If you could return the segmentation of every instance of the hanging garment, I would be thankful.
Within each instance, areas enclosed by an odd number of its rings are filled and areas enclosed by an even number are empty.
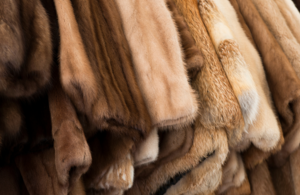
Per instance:
[[[147,138],[138,145],[136,146],[137,148],[135,152],[133,157],[134,159],[134,166],[140,166],[146,164],[148,164],[156,160],[158,155],[159,149],[159,140],[158,133],[157,129],[155,129],[151,131]]]
[[[276,195],[276,194],[272,181],[271,175],[266,162],[263,162],[255,167],[254,169],[248,172],[248,175],[252,191],[251,195]]]
[[[62,185],[72,187],[79,179],[89,168],[92,162],[91,155],[82,127],[77,117],[76,112],[71,102],[66,94],[65,95],[59,81],[58,74],[54,81],[54,85],[49,94],[49,105],[51,117],[52,131],[52,135],[54,140],[55,160],[55,165],[57,172],[57,177],[59,181]]]
[[[57,0],[55,3],[58,15],[61,39],[60,52],[60,70],[62,85],[64,89],[79,111],[85,114],[88,122],[99,129],[108,129],[124,135],[125,134],[138,141],[142,136],[146,136],[150,132],[151,124],[150,117],[140,91],[137,84],[133,70],[130,51],[122,29],[121,19],[119,15],[114,1],[93,1],[85,2],[74,0],[72,6],[70,1],[63,1]]]
[[[250,184],[248,178],[246,178],[240,187],[233,187],[228,190],[225,194],[228,195],[250,195],[251,193],[251,189]]]
[[[274,1],[275,0],[252,0],[252,1],[269,29],[276,39],[285,53],[296,72],[297,76],[300,77],[300,46],[296,39],[293,35],[281,13],[277,5]]]
[[[212,193],[218,186],[221,181],[221,166],[224,162],[228,152],[228,146],[225,131],[221,129],[216,129],[214,132],[201,127],[201,124],[195,124],[196,128],[194,134],[194,139],[193,144],[189,151],[183,156],[158,166],[150,174],[135,178],[134,186],[124,193],[127,195],[150,194],[160,195],[165,194],[167,195],[172,194],[191,194]]]
[[[252,2],[248,0],[246,1],[237,0],[242,14],[252,34],[253,38],[262,57],[264,67],[276,109],[280,117],[283,133],[286,141],[277,159],[277,164],[283,165],[286,159],[292,151],[293,152],[297,147],[297,131],[299,127],[298,112],[298,106],[300,91],[300,83],[291,64],[280,46],[265,24]]]
[[[18,1],[5,0],[1,2],[0,15],[1,24],[0,29],[0,63],[1,67],[0,71],[1,75],[0,80],[0,94],[3,96],[15,98],[24,97],[29,97],[37,93],[46,88],[50,81],[51,74],[52,54],[52,47],[50,30],[50,26],[47,14],[44,8],[39,0],[29,1],[24,0]]]
[[[276,3],[289,28],[300,45],[300,14],[292,0],[274,0]]]
[[[225,41],[218,46],[215,47],[219,49],[219,56],[224,55],[226,62],[230,61],[226,56],[229,56],[230,50],[233,55],[232,56],[240,55],[238,62],[242,62],[244,56],[244,64],[248,66],[254,80],[257,91],[260,99],[257,120],[253,121],[247,121],[246,123],[250,127],[245,129],[241,143],[237,148],[239,150],[243,150],[249,147],[250,141],[257,147],[265,151],[268,151],[276,146],[280,137],[280,132],[273,109],[272,103],[269,90],[262,65],[259,55],[245,34],[239,23],[237,16],[234,9],[228,0],[218,0],[210,1],[200,0],[199,6],[201,14],[212,37],[218,40],[217,35],[213,34],[218,27],[222,24],[222,28],[227,32],[229,38],[226,38],[227,34],[223,39]],[[219,21],[220,25],[213,26],[214,24],[218,24]],[[231,41],[236,39],[236,42]],[[217,17],[211,17],[212,15]]]
[[[132,55],[134,68],[139,86],[141,90],[151,117],[153,125],[158,128],[173,127],[181,127],[190,123],[195,119],[198,108],[196,99],[196,95],[189,84],[179,40],[179,36],[170,12],[167,8],[165,1],[158,0],[148,1],[144,0],[140,1],[116,0],[117,7],[120,13],[124,30]]]
[[[0,101],[0,154],[1,152],[1,147],[2,143],[7,141],[8,140],[13,140],[17,138],[20,133],[22,124],[24,123],[22,114],[20,104],[17,100],[1,98]]]
[[[180,15],[182,15],[189,29],[197,47],[202,53],[204,60],[204,64],[196,78],[192,83],[193,88],[198,92],[199,102],[198,100],[199,108],[199,119],[204,127],[209,129],[220,128],[225,128],[229,141],[229,145],[235,145],[241,136],[244,126],[244,121],[240,107],[216,54],[212,44],[200,17],[196,0],[190,0],[186,1],[178,0],[174,0],[177,8]]]
[[[107,131],[104,131],[97,134],[89,140],[89,145],[91,150],[92,158],[92,164],[90,168],[87,173],[83,176],[84,182],[87,190],[96,190],[96,191],[113,189],[122,190],[126,190],[132,186],[134,177],[134,162],[131,153],[132,148],[134,144],[133,140],[126,137],[113,134]]]
[[[244,164],[241,157],[238,153],[234,151],[230,151],[230,152],[224,165],[222,169],[222,183],[219,187],[218,192],[218,194],[224,194],[231,188],[237,188],[243,185],[244,182],[247,178],[246,170],[245,169]]]
[[[230,29],[230,27],[227,23],[226,19],[214,4],[213,1],[200,0],[199,5],[200,13],[206,27],[211,38],[220,60],[226,73],[227,77],[240,104],[244,119],[246,125],[251,124],[255,121],[257,116],[260,99],[254,82],[251,73],[250,73],[244,58],[241,53],[239,48],[239,44]]]

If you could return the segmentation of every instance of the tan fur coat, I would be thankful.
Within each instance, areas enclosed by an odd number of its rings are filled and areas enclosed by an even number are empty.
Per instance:
[[[92,125],[101,130],[108,129],[117,133],[130,136],[137,141],[148,134],[151,128],[151,120],[139,88],[138,87],[134,73],[131,55],[123,30],[120,16],[114,1],[92,1],[84,2],[75,0],[71,1],[63,1],[57,0],[55,3],[57,12],[61,38],[60,47],[60,73],[62,86],[79,111],[86,115],[88,122]]]
[[[228,55],[230,54],[224,50],[228,49],[238,56],[239,50],[241,59],[236,62],[243,62],[243,56],[244,58],[244,63],[248,68],[254,80],[259,97],[259,109],[257,110],[258,116],[256,120],[250,121],[245,120],[246,124],[249,128],[246,127],[242,140],[238,147],[238,150],[243,150],[247,148],[251,142],[257,147],[265,151],[268,151],[274,148],[278,143],[280,136],[280,132],[272,106],[273,107],[267,82],[259,54],[257,52],[245,34],[239,22],[234,9],[228,0],[213,0],[215,1],[199,0],[199,6],[202,16],[206,20],[207,28],[212,30],[211,32],[211,36],[218,40],[218,35],[223,34],[221,31],[213,31],[222,24],[222,28],[228,33],[229,38],[224,35],[224,48],[219,50],[219,56],[224,55],[226,60]],[[236,39],[236,44],[229,41]],[[222,50],[225,54],[220,54]],[[220,25],[215,20],[219,21]],[[216,24],[214,28],[213,24]],[[220,46],[218,44],[216,48]],[[217,34],[212,34],[214,32]]]
[[[154,126],[162,128],[169,127],[181,127],[192,122],[195,118],[198,109],[196,96],[189,84],[185,64],[183,60],[183,54],[181,50],[178,33],[170,12],[167,7],[166,2],[157,0],[148,1],[144,0],[139,1],[119,0],[115,0],[120,13],[125,34],[128,41],[133,60],[134,68],[136,74],[137,80],[151,117]]]
[[[240,107],[231,87],[224,71],[218,59],[213,46],[204,26],[200,16],[196,0],[183,1],[181,0],[174,0],[179,13],[182,15],[189,29],[197,47],[202,53],[204,60],[203,66],[200,72],[192,83],[193,88],[199,93],[199,112],[200,114],[198,119],[204,127],[209,129],[220,128],[225,128],[230,145],[235,145],[241,136],[244,126],[244,121]]]
[[[49,84],[51,76],[52,52],[52,46],[49,20],[46,12],[40,0],[29,1],[23,0],[6,0],[1,2],[0,15],[1,24],[0,29],[0,75],[0,95],[15,98],[24,97],[28,97],[41,92]]]

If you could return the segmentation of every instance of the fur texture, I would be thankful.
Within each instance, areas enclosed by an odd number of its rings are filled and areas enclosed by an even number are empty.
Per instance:
[[[255,84],[247,66],[245,60],[240,51],[238,42],[231,31],[230,27],[227,23],[226,19],[217,7],[216,4],[222,2],[216,2],[204,0],[200,0],[199,5],[200,13],[203,19],[205,26],[209,33],[217,53],[232,87],[235,94],[239,101],[245,122],[245,124],[252,124],[256,119],[258,111],[259,101],[259,97],[256,88]]]
[[[40,0],[29,1],[23,0],[5,0],[1,2],[0,15],[1,24],[0,27],[0,72],[1,76],[0,81],[0,95],[14,98],[25,97],[29,97],[34,94],[38,93],[46,87],[50,80],[51,75],[52,53],[52,47],[49,21],[45,10],[40,1]]]
[[[52,135],[54,140],[55,160],[55,164],[57,172],[57,176],[60,183],[71,188],[74,183],[87,171],[92,162],[91,155],[82,127],[77,117],[76,112],[70,100],[64,93],[58,80],[59,79],[57,76],[53,89],[49,93],[49,104],[51,116],[52,130]]]
[[[9,165],[0,168],[0,194],[11,195],[23,195],[21,192],[21,185],[23,182],[20,174],[18,170],[15,166],[16,165]],[[25,195],[25,193],[23,194]]]
[[[251,189],[250,184],[248,178],[246,178],[240,187],[233,187],[228,190],[225,194],[228,195],[250,195],[251,193]]]
[[[189,84],[179,40],[179,36],[170,12],[166,6],[166,2],[157,0],[147,1],[116,0],[122,20],[123,28],[131,50],[138,83],[150,114],[154,126],[159,128],[172,127],[181,127],[192,122],[195,118],[198,110],[196,95]]]
[[[105,131],[98,134],[89,140],[89,144],[91,149],[92,157],[92,164],[88,172],[84,175],[84,179],[85,185],[87,189],[97,190],[101,190],[105,189],[107,190],[112,188],[120,190],[125,190],[132,186],[134,174],[133,161],[131,154],[131,151],[134,144],[133,140],[129,138],[117,135],[115,135]]]
[[[78,110],[86,115],[88,122],[100,129],[108,129],[124,135],[125,134],[137,140],[148,134],[151,128],[151,124],[150,117],[140,91],[136,82],[132,65],[131,54],[122,28],[121,19],[114,1],[93,1],[85,2],[74,0],[72,6],[70,1],[55,1],[59,20],[61,38],[60,59],[60,72],[63,87],[76,106]]]
[[[199,12],[196,0],[189,0],[185,1],[181,0],[174,0],[176,6],[180,15],[182,15],[188,27],[197,46],[201,51],[204,58],[204,63],[200,72],[192,83],[193,88],[199,93],[199,112],[200,114],[198,119],[204,127],[210,129],[221,128],[225,128],[226,130],[230,145],[235,145],[239,138],[244,127],[244,121],[240,107],[231,87],[224,71],[219,61],[201,18]]]
[[[228,0],[224,0],[204,1],[200,1],[199,6],[205,16],[216,15],[216,18],[220,18],[223,16],[224,24],[227,21],[229,27],[226,32],[232,30],[232,35],[240,46],[239,48],[242,56],[243,56],[254,81],[260,99],[259,104],[258,114],[257,120],[244,122],[250,127],[244,132],[241,145],[248,142],[247,140],[251,141],[256,146],[264,151],[268,151],[275,148],[280,138],[280,133],[274,112],[269,89],[259,54],[257,52],[245,34],[239,22],[234,9]],[[226,55],[226,48],[236,53],[238,52],[237,47],[234,50],[234,44],[227,40],[223,43],[219,45],[220,54]],[[246,148],[239,146],[240,151]],[[213,23],[208,19],[207,24]],[[227,27],[225,25],[222,29]],[[223,49],[224,54],[222,52]]]
[[[266,74],[276,109],[280,117],[283,133],[286,141],[276,160],[277,165],[283,165],[289,154],[295,150],[298,146],[297,132],[299,128],[298,115],[299,98],[300,91],[299,90],[299,80],[290,62],[280,46],[262,19],[252,1],[246,0],[248,1],[237,0],[242,14],[252,34],[254,40],[261,55]]]
[[[274,36],[282,48],[289,60],[295,70],[298,77],[300,78],[300,46],[296,39],[289,28],[277,5],[274,0],[252,0],[258,11],[271,32]]]
[[[274,0],[276,3],[289,28],[300,45],[300,14],[292,0]]]
[[[228,146],[225,131],[221,129],[216,129],[215,131],[211,131],[201,126],[201,124],[196,124],[196,127],[194,137],[194,141],[192,146],[188,153],[183,156],[158,167],[146,177],[136,178],[133,187],[125,193],[126,195],[137,194],[172,194],[203,194],[212,193],[218,186],[221,180],[221,166],[224,162],[228,152]],[[165,185],[164,184],[168,183],[171,178],[176,178],[179,173],[185,173],[178,178],[171,186],[164,189],[159,189]]]
[[[251,186],[252,192],[251,194],[254,195],[276,195],[276,193],[273,185],[271,176],[266,162],[263,162],[263,163],[255,167],[253,170],[249,171],[248,175]]]
[[[138,166],[150,163],[156,160],[158,155],[159,149],[159,139],[157,129],[155,129],[151,131],[148,137],[137,146],[137,149],[134,154],[134,165],[137,166]]]
[[[229,189],[233,187],[236,188],[240,187],[243,184],[247,177],[244,165],[241,157],[240,154],[237,153],[233,151],[231,151],[225,164],[223,167],[222,180],[222,185],[219,187],[218,194],[225,194]]]

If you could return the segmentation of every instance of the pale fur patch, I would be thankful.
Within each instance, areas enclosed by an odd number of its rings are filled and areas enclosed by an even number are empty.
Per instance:
[[[135,166],[139,166],[142,165],[147,164],[156,160],[158,155],[159,149],[159,139],[158,135],[157,128],[156,128],[151,131],[149,136],[138,146],[136,151],[134,154],[134,156]]]

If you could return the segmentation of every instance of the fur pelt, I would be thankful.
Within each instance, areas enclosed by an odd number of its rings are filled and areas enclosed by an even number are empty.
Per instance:
[[[240,187],[233,187],[228,190],[225,194],[228,195],[250,195],[251,193],[251,189],[250,184],[248,178],[246,178]]]
[[[173,1],[174,0],[167,0],[167,5],[170,11],[171,11],[172,17],[174,20],[180,36],[180,42],[183,50],[184,58],[188,72],[190,82],[193,82],[196,78],[204,63],[204,61],[203,56],[201,52],[197,47],[188,27],[184,19],[179,13]]]
[[[25,154],[17,157],[15,161],[17,166],[20,171],[26,187],[30,195],[39,195],[43,194],[47,195],[51,195],[55,194],[64,195],[68,194],[68,186],[64,186],[59,183],[55,166],[55,162],[54,149],[47,149],[49,150],[44,150],[40,152]]]
[[[264,151],[268,151],[274,148],[277,144],[280,138],[280,132],[273,109],[272,100],[271,100],[269,88],[266,80],[264,71],[261,60],[259,55],[245,34],[239,22],[234,9],[228,0],[200,0],[199,3],[200,12],[202,13],[203,18],[206,18],[207,28],[212,28],[211,36],[218,40],[218,39],[222,40],[218,35],[214,28],[222,27],[228,35],[223,38],[224,42],[219,45],[216,44],[219,51],[219,56],[225,56],[224,59],[226,62],[234,60],[226,57],[231,55],[227,54],[231,51],[235,56],[239,54],[241,58],[237,62],[242,62],[244,56],[244,62],[247,66],[254,80],[259,97],[259,107],[257,110],[257,120],[250,121],[245,119],[245,124],[250,126],[244,131],[241,143],[238,147],[239,150],[244,150],[248,144],[244,144],[250,141],[257,147]],[[214,24],[214,20],[218,21],[221,25],[209,26]],[[236,42],[232,41],[236,40]]]
[[[257,166],[252,170],[249,171],[248,174],[249,179],[251,187],[251,191],[252,191],[251,195],[276,195],[276,194],[272,181],[271,175],[266,162],[263,162]]]
[[[116,189],[125,190],[132,186],[133,180],[134,175],[133,160],[131,153],[132,148],[134,144],[133,140],[129,138],[125,137],[119,135],[111,134],[111,132],[104,131],[100,132],[89,140],[89,145],[91,150],[92,156],[92,164],[88,172],[83,176],[85,185],[87,189],[97,190],[114,188]]]
[[[299,80],[291,64],[279,44],[266,25],[260,15],[253,3],[249,0],[245,1],[237,0],[242,14],[252,34],[253,38],[262,57],[264,67],[276,109],[280,118],[281,125],[286,142],[276,160],[278,165],[283,164],[290,153],[298,147],[297,134],[299,126],[298,114],[299,98],[300,93],[299,89],[300,85]]]
[[[99,190],[101,191],[97,190],[98,191],[94,190],[91,190],[87,192],[87,195],[123,195],[124,191],[122,190],[114,189],[110,189],[108,190]]]
[[[115,0],[121,16],[124,30],[132,55],[137,80],[151,117],[154,126],[159,128],[172,127],[181,127],[190,123],[195,119],[198,109],[196,95],[189,84],[178,33],[170,12],[168,9],[165,1],[155,0],[149,1],[143,0],[139,1],[125,0]]]
[[[285,53],[296,72],[297,75],[300,79],[300,46],[296,39],[289,28],[277,5],[274,0],[252,0],[258,11],[271,32],[274,36],[278,42]]]
[[[300,14],[292,0],[274,0],[276,3],[289,28],[300,45]]]
[[[157,130],[155,127],[155,129],[151,131],[147,138],[138,145],[133,157],[134,157],[134,165],[136,166],[140,166],[146,164],[148,164],[156,160],[158,155],[159,149],[159,139]]]
[[[153,162],[146,166],[142,166],[135,169],[135,177],[136,179],[140,178],[144,178],[148,176],[160,166],[169,162],[174,161],[174,160],[183,156],[189,151],[193,143],[194,137],[194,129],[191,127],[186,127],[186,128],[176,131],[160,131],[159,134],[159,154],[156,161]]]
[[[245,122],[246,125],[251,124],[255,121],[257,116],[260,99],[254,82],[251,74],[243,56],[240,50],[240,43],[236,39],[233,32],[231,32],[231,28],[227,22],[231,23],[233,21],[226,21],[226,19],[216,5],[218,3],[223,3],[221,2],[216,2],[208,0],[199,0],[199,8],[201,16],[206,27],[208,31],[223,67],[224,70],[236,96],[239,101]]]
[[[23,182],[20,174],[18,170],[15,166],[16,165],[9,165],[0,168],[0,194],[11,195],[24,195],[20,192],[22,192],[21,186]]]
[[[77,0],[69,1],[63,1],[57,0],[55,3],[58,15],[61,39],[60,52],[60,74],[63,88],[75,105],[78,110],[86,115],[88,122],[99,129],[106,129],[118,133],[132,137],[137,141],[143,136],[147,135],[151,128],[151,120],[141,93],[138,87],[134,73],[131,55],[122,27],[120,16],[114,1],[92,1],[84,2]]]
[[[52,48],[50,26],[47,14],[44,8],[39,0],[30,1],[22,0],[4,0],[1,2],[0,15],[1,24],[0,29],[0,75],[0,95],[15,98],[24,97],[28,97],[38,93],[46,87],[50,81],[51,75],[52,53]]]
[[[197,4],[197,0],[174,0],[176,6],[180,15],[182,15],[189,29],[198,49],[201,51],[204,59],[204,63],[200,72],[192,83],[193,88],[199,93],[199,112],[200,114],[198,119],[204,127],[209,129],[220,128],[225,128],[229,141],[229,145],[234,145],[238,140],[244,127],[244,121],[240,107],[224,71],[219,61],[201,18]]]
[[[76,112],[68,96],[64,93],[60,83],[57,76],[55,79],[53,88],[49,91],[49,105],[51,117],[52,131],[52,135],[54,140],[55,160],[55,165],[57,172],[57,176],[59,181],[62,185],[72,187],[75,182],[87,171],[92,161],[91,156],[90,150],[88,145],[81,125],[77,117]]]
[[[300,195],[300,170],[299,166],[300,162],[300,148],[299,148],[291,154],[289,161],[291,169],[291,174],[293,181],[295,193],[296,195]]]
[[[181,157],[157,167],[153,172],[145,177],[136,178],[133,187],[125,193],[126,195],[137,194],[151,194],[153,193],[158,195],[163,194],[205,194],[213,192],[218,186],[221,180],[221,166],[224,162],[228,152],[228,148],[226,134],[223,129],[216,129],[215,131],[211,131],[201,126],[201,124],[196,124],[193,144],[188,153]]]
[[[231,187],[237,188],[241,186],[243,184],[247,177],[245,168],[241,157],[238,153],[234,151],[230,151],[230,152],[227,158],[228,158],[225,164],[222,169],[222,184],[223,185],[219,186],[218,194],[225,194]]]

